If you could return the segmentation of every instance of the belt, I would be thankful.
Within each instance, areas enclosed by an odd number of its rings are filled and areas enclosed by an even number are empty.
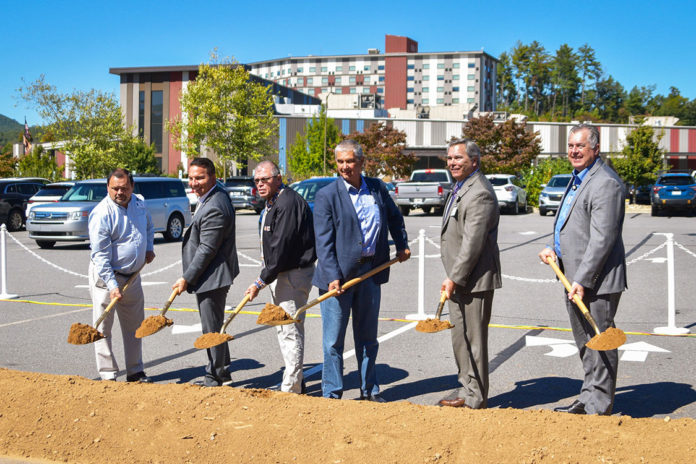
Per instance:
[[[359,265],[360,264],[372,263],[374,260],[374,255],[370,255],[372,256],[367,256],[361,257],[358,261]]]
[[[115,274],[124,277],[129,278],[135,273],[123,273],[118,271],[114,271]]]

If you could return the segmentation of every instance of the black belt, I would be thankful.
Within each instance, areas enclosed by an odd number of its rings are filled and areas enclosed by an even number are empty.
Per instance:
[[[374,260],[374,255],[370,256],[366,256],[362,257],[358,260],[359,265],[360,264],[372,263]]]
[[[134,273],[126,274],[128,273],[123,273],[118,271],[114,271],[115,274],[124,277],[129,278],[134,275]]]

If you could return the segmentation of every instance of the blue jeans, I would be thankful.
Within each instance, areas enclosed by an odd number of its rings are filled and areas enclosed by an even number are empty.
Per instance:
[[[320,303],[322,319],[324,358],[322,376],[322,388],[323,396],[329,398],[341,398],[343,390],[343,356],[345,335],[352,308],[352,325],[356,355],[359,373],[361,396],[369,396],[379,393],[375,369],[378,350],[377,331],[381,289],[371,278],[347,290],[339,296],[330,298]],[[372,266],[366,263],[360,273],[368,272]]]

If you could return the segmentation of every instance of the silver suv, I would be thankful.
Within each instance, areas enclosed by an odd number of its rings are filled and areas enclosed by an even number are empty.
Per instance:
[[[89,240],[88,219],[90,212],[107,194],[106,179],[78,181],[58,202],[44,205],[38,205],[31,208],[26,225],[30,238],[35,240],[40,248],[52,248],[57,241],[68,241],[72,242]],[[188,199],[183,184],[179,179],[160,177],[135,177],[134,193],[143,199],[152,218],[155,232],[161,232],[166,240],[174,241],[182,239],[184,228],[190,225],[192,218]]]

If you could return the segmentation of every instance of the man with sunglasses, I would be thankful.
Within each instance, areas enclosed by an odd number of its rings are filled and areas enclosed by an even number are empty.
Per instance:
[[[304,199],[294,191],[283,184],[279,168],[276,164],[270,161],[263,161],[254,169],[254,180],[260,196],[267,202],[260,218],[260,231],[263,266],[259,276],[254,283],[249,286],[245,293],[253,299],[264,286],[269,286],[274,304],[283,308],[292,317],[296,310],[307,302],[310,291],[316,257],[312,211]],[[278,340],[285,365],[280,391],[298,393],[304,393],[305,387],[303,376],[304,327],[303,322],[276,326]],[[304,321],[304,312],[299,319]]]

